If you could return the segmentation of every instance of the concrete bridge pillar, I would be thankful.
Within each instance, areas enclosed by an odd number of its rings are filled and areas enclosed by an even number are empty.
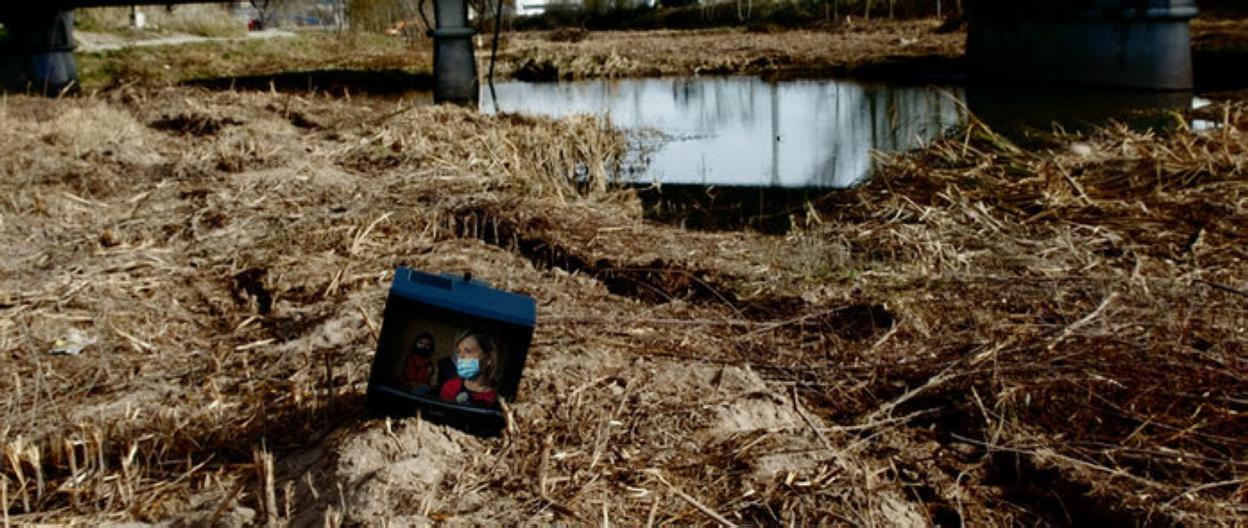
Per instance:
[[[72,6],[126,4],[120,0],[114,2],[78,0],[61,0],[54,2],[8,2],[16,5],[0,5],[0,21],[10,36],[0,43],[0,87],[21,90],[31,89],[52,95],[77,84],[78,74],[73,54],[73,15]],[[468,22],[468,8],[466,0],[435,0],[436,28],[430,32],[435,41],[434,66],[435,84],[434,101],[473,105],[479,100],[479,86],[472,38],[474,31]],[[134,4],[192,3],[196,0],[136,0]]]
[[[978,82],[1013,81],[1126,87],[1150,90],[1191,90],[1193,84],[1189,20],[1198,13],[1193,0],[976,0],[968,6],[969,23],[967,55],[974,80]]]
[[[32,89],[49,94],[55,94],[76,84],[79,77],[73,55],[73,11],[47,7],[37,7],[31,6],[0,13],[0,18],[10,36],[0,51],[0,71],[0,79],[9,84],[16,84],[18,89]]]
[[[434,95],[435,103],[450,103],[468,105],[475,105],[479,98],[479,86],[472,38],[474,31],[468,23],[468,6],[466,0],[434,0],[435,16],[435,29],[431,31],[434,41],[434,76],[435,80]]]

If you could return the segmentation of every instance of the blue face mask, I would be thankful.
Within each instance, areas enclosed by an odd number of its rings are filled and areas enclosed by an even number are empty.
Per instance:
[[[474,358],[470,359],[460,358],[462,359],[457,359],[455,365],[458,376],[464,379],[472,379],[480,374],[479,360]]]

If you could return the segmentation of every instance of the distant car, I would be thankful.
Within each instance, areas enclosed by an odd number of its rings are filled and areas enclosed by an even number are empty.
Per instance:
[[[256,19],[250,19],[247,26],[249,31],[261,31],[265,29],[265,26],[262,20]]]
[[[517,16],[536,16],[544,14],[548,6],[548,0],[522,0],[516,4],[514,14]]]

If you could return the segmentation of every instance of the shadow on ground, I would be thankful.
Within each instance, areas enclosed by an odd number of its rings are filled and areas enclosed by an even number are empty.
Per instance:
[[[191,80],[183,84],[219,90],[270,90],[286,93],[302,93],[319,92],[338,96],[362,94],[367,95],[395,96],[424,91],[431,91],[433,87],[433,76],[426,73],[415,73],[394,69],[369,71],[368,70],[322,70],[278,73],[266,75],[232,76]]]
[[[1194,80],[1197,91],[1204,92],[1238,90],[1248,87],[1248,69],[1243,66],[1248,63],[1248,50],[1243,51],[1235,50],[1207,50],[1193,49]]]

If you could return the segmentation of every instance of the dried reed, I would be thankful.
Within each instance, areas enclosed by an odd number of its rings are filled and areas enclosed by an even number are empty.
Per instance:
[[[696,232],[644,222],[632,195],[607,185],[621,146],[618,133],[588,119],[548,120],[399,106],[382,101],[177,90],[124,90],[100,99],[9,99],[0,115],[0,138],[13,148],[0,161],[0,236],[10,251],[0,267],[0,353],[7,359],[0,492],[7,523],[249,519],[303,526],[448,521],[506,524],[743,525],[1056,524],[1105,520],[1231,526],[1243,518],[1245,335],[1248,113],[1237,104],[1220,108],[1218,130],[1157,133],[1113,128],[1088,137],[1062,136],[1081,148],[1026,151],[978,126],[917,153],[889,160],[870,185],[821,199],[788,235]],[[479,440],[413,419],[391,423],[361,419],[362,394],[389,273],[399,264],[472,274],[537,297],[542,312],[528,370],[502,440]],[[47,354],[72,328],[99,338],[78,357]]]

